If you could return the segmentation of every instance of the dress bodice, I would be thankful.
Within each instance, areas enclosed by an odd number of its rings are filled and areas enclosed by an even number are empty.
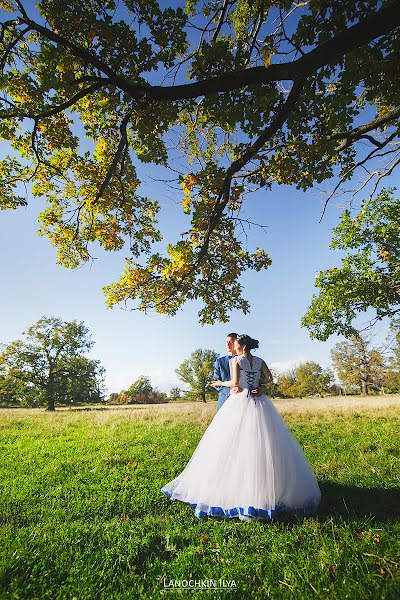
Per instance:
[[[256,356],[252,356],[252,366],[248,359],[243,355],[241,355],[236,357],[240,367],[239,386],[243,389],[247,389],[251,390],[259,386],[259,382],[261,377],[261,369],[263,361],[262,359]]]

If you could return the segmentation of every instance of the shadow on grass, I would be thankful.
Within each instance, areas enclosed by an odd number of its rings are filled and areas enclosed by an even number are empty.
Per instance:
[[[370,488],[345,485],[330,481],[318,482],[322,493],[320,508],[315,515],[316,520],[322,521],[333,516],[340,516],[345,520],[353,520],[358,517],[371,517],[381,522],[391,522],[400,520],[400,488]],[[267,525],[283,523],[292,526],[297,525],[304,520],[304,517],[297,517],[285,512],[274,517],[272,521],[264,521]]]
[[[324,481],[319,483],[322,495],[320,507],[317,516],[321,518],[334,515],[340,515],[345,518],[349,518],[371,516],[382,521],[395,520],[400,518],[400,488],[373,488],[359,487],[341,484],[331,481]]]

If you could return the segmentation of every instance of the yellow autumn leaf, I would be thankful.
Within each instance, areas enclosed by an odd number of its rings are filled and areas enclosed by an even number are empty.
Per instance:
[[[271,61],[272,54],[271,49],[267,46],[266,46],[261,50],[261,54],[264,62],[264,66],[267,67],[270,65]]]
[[[185,196],[181,201],[181,204],[185,213],[187,214],[190,212],[190,208],[193,201],[193,198],[189,196]]]
[[[12,1],[6,0],[0,0],[0,9],[1,9],[7,12],[14,12],[15,9],[14,4]]]
[[[100,137],[96,146],[94,153],[95,158],[99,160],[101,160],[104,156],[106,152],[107,148],[107,140],[102,137]]]

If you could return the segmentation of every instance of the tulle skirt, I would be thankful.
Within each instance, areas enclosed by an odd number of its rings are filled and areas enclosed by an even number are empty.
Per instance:
[[[311,515],[317,510],[321,495],[315,475],[300,446],[294,438],[270,399],[265,395],[253,397],[246,390],[229,396],[208,427],[184,470],[174,479],[162,487],[161,491],[172,499],[190,504],[194,509],[196,517],[209,516],[237,517],[244,520],[268,520],[278,513],[285,512],[302,516]]]

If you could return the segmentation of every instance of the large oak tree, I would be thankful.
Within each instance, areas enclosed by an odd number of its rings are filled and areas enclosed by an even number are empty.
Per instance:
[[[42,0],[36,8],[22,0],[2,0],[3,19],[0,39],[1,61],[0,134],[13,148],[0,166],[0,205],[7,209],[26,204],[25,184],[30,183],[34,195],[47,198],[47,207],[40,216],[41,230],[58,248],[58,262],[70,268],[90,259],[96,241],[108,251],[128,247],[130,254],[120,280],[105,289],[109,305],[131,301],[140,309],[173,314],[189,299],[201,299],[201,322],[226,321],[231,308],[250,309],[236,280],[245,269],[267,269],[271,261],[264,249],[246,247],[237,241],[245,222],[242,210],[248,191],[283,183],[305,190],[336,175],[345,183],[356,170],[385,155],[387,165],[376,169],[378,178],[393,170],[400,160],[395,151],[399,142],[399,45],[400,1],[362,0],[230,0],[178,3],[163,9],[157,1]],[[158,202],[139,193],[137,160],[167,166],[180,153],[186,159],[178,178],[183,194],[176,193],[188,221],[181,236],[162,246],[162,235],[157,222]],[[91,150],[81,143],[84,134],[94,143]]]
[[[385,359],[381,351],[377,348],[371,348],[369,340],[363,335],[358,332],[345,340],[336,344],[331,351],[332,362],[340,380],[345,385],[354,385],[358,386],[362,394],[368,394],[371,388],[380,386],[384,383],[385,375]]]
[[[4,346],[0,354],[0,376],[25,386],[35,401],[31,403],[46,404],[49,411],[55,411],[55,401],[68,402],[100,401],[102,393],[104,370],[98,361],[83,356],[94,344],[90,337],[88,328],[81,322],[76,321],[66,322],[56,317],[42,317],[38,322],[28,328],[22,340],[16,340]]]

